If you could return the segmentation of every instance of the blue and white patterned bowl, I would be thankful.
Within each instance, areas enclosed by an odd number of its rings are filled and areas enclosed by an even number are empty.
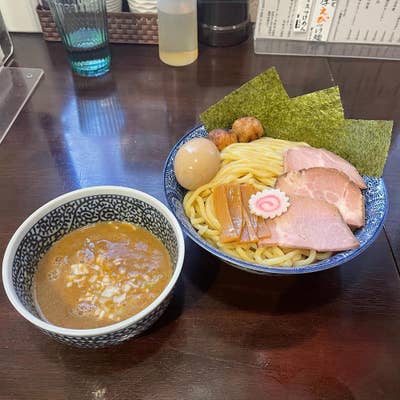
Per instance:
[[[374,242],[381,230],[388,210],[388,197],[385,185],[382,178],[376,178],[365,176],[363,177],[368,187],[363,192],[365,198],[366,216],[366,223],[365,227],[356,231],[355,235],[360,243],[360,247],[356,249],[337,253],[328,259],[317,262],[307,266],[292,267],[270,266],[264,266],[259,264],[251,263],[233,257],[221,251],[202,238],[193,227],[190,222],[184,211],[183,204],[183,200],[186,190],[180,186],[175,177],[173,165],[176,154],[180,147],[188,141],[194,138],[207,136],[207,131],[203,125],[194,128],[185,134],[172,149],[167,158],[164,169],[164,190],[169,206],[177,218],[183,228],[184,232],[195,242],[206,250],[220,259],[237,268],[250,272],[262,274],[299,274],[315,272],[335,267],[351,260],[363,252],[369,246]]]
[[[173,289],[182,270],[185,249],[182,231],[176,219],[166,206],[154,198],[142,192],[129,188],[109,186],[103,186],[77,190],[58,197],[43,206],[26,219],[13,236],[4,254],[2,278],[6,293],[11,303],[20,314],[47,334],[62,342],[80,347],[95,348],[117,344],[138,335],[151,326],[165,310],[170,300]],[[36,310],[32,292],[32,280],[39,260],[54,242],[70,231],[98,221],[127,221],[144,227],[160,239],[168,250],[174,271],[171,280],[156,300],[141,312],[123,321],[104,327],[93,329],[69,329],[56,326],[44,321]]]

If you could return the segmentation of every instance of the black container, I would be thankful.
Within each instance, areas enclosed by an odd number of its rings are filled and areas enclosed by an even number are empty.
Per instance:
[[[237,44],[247,39],[250,32],[250,26],[248,0],[198,0],[198,14],[199,40],[204,43],[213,46],[229,46]]]
[[[48,10],[50,9],[49,6],[48,1],[46,0],[40,0],[39,3],[40,6],[44,9]]]

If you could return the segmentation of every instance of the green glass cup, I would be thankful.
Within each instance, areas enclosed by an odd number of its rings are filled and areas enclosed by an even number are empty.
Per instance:
[[[99,76],[109,71],[110,67],[111,59],[108,42],[106,5],[105,0],[48,0],[49,6],[61,37],[63,43],[67,51],[69,60],[73,71],[79,75],[84,76]]]

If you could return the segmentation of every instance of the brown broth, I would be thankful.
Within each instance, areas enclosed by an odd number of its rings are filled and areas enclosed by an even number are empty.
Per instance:
[[[53,245],[39,262],[34,281],[34,292],[37,305],[43,317],[52,324],[66,328],[85,329],[97,328],[121,321],[138,313],[155,300],[167,285],[172,275],[172,269],[168,251],[158,238],[145,229],[129,223],[112,221],[96,223],[76,230],[66,235]]]

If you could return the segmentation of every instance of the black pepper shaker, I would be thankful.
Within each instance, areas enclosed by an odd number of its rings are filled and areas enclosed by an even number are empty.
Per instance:
[[[249,17],[249,11],[248,0],[198,0],[198,14],[199,40],[204,43],[209,45],[218,47],[223,46],[229,46],[237,44],[247,39],[249,35],[251,27]]]

